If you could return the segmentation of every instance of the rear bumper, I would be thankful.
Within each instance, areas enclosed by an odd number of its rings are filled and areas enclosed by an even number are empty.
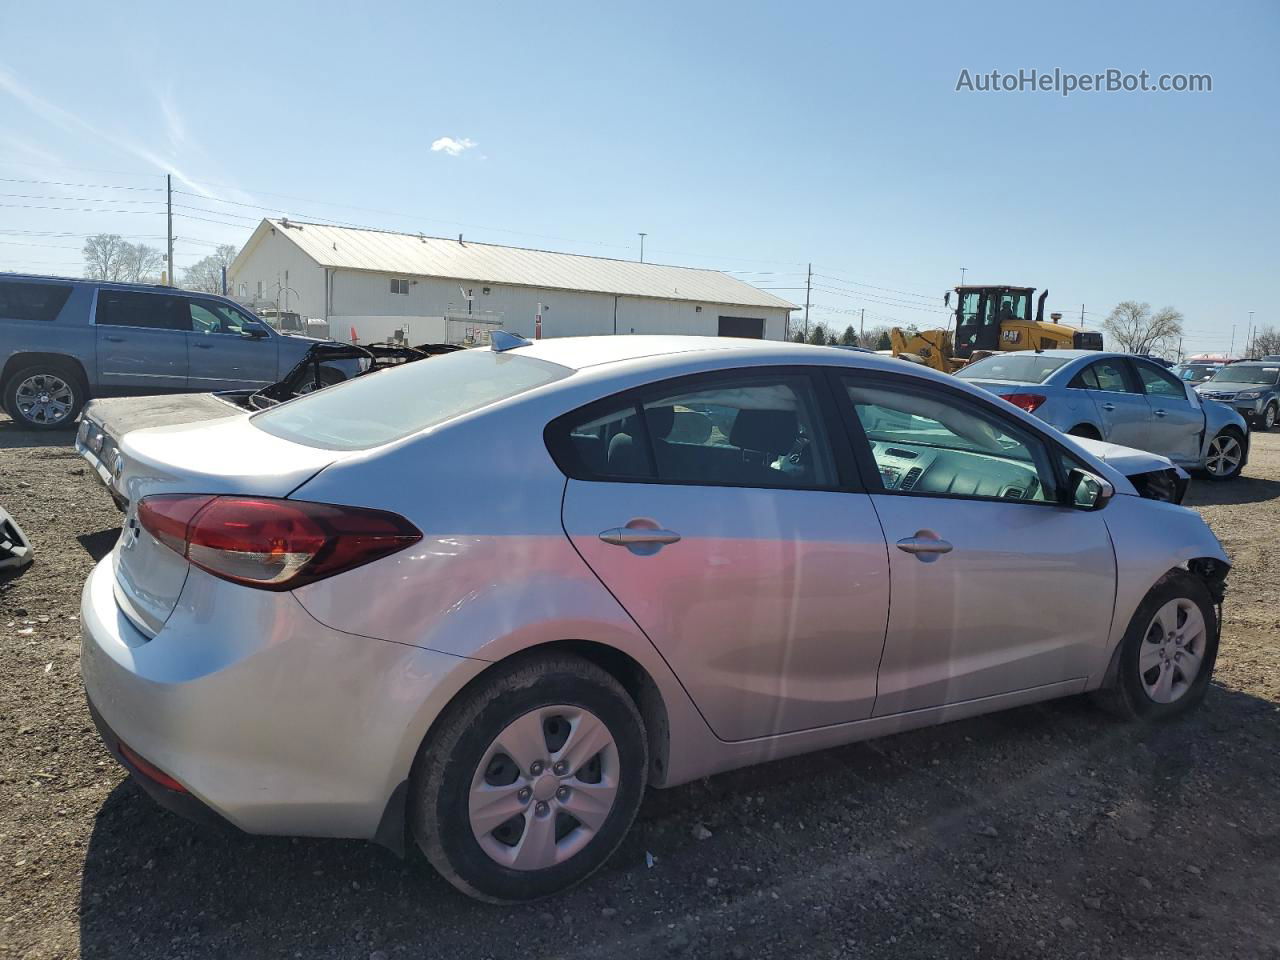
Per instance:
[[[113,593],[114,576],[109,556],[92,573],[83,591],[81,667],[86,692],[105,743],[127,769],[136,769],[120,751],[120,742],[182,785],[189,793],[168,790],[139,775],[141,786],[164,805],[201,821],[223,820],[249,833],[374,839],[396,787],[407,778],[412,760],[433,718],[456,691],[486,664],[411,646],[342,633],[317,623],[292,596],[241,588],[192,569],[172,615],[153,639],[140,632],[120,610]]]

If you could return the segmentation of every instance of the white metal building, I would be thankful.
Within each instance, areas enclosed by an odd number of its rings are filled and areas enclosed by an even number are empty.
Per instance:
[[[392,338],[399,330],[410,343],[484,341],[494,325],[533,338],[540,304],[543,337],[612,333],[726,335],[783,339],[792,304],[718,271],[601,258],[373,230],[264,219],[228,270],[229,293],[251,306],[272,307],[326,320],[335,339],[371,342]]]

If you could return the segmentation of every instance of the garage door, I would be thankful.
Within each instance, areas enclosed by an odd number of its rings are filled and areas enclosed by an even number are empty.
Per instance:
[[[725,316],[719,316],[718,336],[763,339],[764,336],[764,319],[752,318]]]

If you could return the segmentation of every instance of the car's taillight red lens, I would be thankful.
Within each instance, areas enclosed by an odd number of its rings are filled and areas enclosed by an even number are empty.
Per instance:
[[[191,563],[225,580],[271,590],[287,590],[348,570],[404,549],[422,538],[421,532],[404,518],[385,511],[283,499],[221,496],[160,495],[143,499],[139,505],[139,521],[162,542],[187,558]]]
[[[174,791],[184,793],[188,792],[181,783],[139,755],[122,741],[117,743],[120,753],[139,774],[146,777],[164,788]]]
[[[1045,402],[1047,398],[1045,395],[1030,393],[1011,393],[1002,395],[1004,400],[1030,413],[1034,411]]]

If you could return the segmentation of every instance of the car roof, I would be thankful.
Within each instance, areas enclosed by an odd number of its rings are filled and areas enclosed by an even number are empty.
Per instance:
[[[708,360],[730,362],[744,360],[750,363],[807,364],[831,364],[901,371],[905,362],[895,358],[830,346],[818,346],[791,342],[724,337],[669,335],[627,335],[546,338],[505,351],[537,358],[576,370],[609,365],[624,365],[634,361],[650,361],[669,356],[673,362],[683,363],[701,354]],[[912,373],[928,369],[912,364]]]

